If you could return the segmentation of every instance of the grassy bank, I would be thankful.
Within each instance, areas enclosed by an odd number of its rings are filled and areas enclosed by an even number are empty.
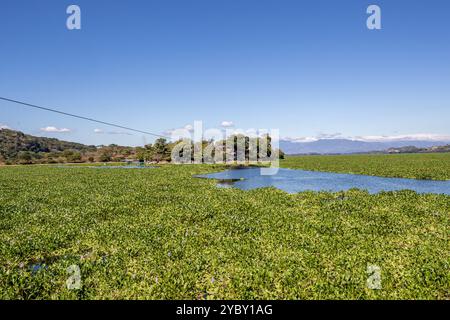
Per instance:
[[[217,189],[213,180],[191,178],[193,174],[217,171],[213,166],[169,166],[140,170],[77,168],[57,168],[37,166],[0,168],[0,298],[41,299],[269,299],[450,299],[450,196],[422,195],[407,191],[372,195],[356,190],[343,193],[303,193],[291,195],[275,189],[246,190]],[[382,290],[367,289],[367,264],[374,264],[381,268]],[[82,290],[68,290],[66,286],[69,265],[78,265],[81,271]]]

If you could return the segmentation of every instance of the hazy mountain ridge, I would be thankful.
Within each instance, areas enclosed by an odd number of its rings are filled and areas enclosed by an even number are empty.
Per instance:
[[[435,141],[413,140],[404,140],[380,142],[373,142],[344,139],[322,139],[312,142],[295,142],[283,140],[280,141],[280,148],[287,154],[311,154],[315,153],[322,154],[336,154],[363,153],[381,151],[387,151],[390,149],[406,147],[427,148],[438,146],[442,146],[450,144],[450,141]]]

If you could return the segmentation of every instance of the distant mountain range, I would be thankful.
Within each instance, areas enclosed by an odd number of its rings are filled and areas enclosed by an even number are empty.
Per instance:
[[[295,154],[339,154],[362,153],[382,151],[387,151],[389,149],[399,148],[413,146],[417,148],[429,148],[435,146],[441,146],[450,144],[450,141],[435,141],[413,140],[402,140],[378,142],[373,142],[345,139],[318,139],[320,140],[309,142],[296,142],[284,140],[280,140],[280,149],[284,151],[285,153],[290,155]]]

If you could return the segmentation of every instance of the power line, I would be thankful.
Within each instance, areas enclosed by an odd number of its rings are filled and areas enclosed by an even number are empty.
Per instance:
[[[0,97],[0,101],[1,100],[18,104],[29,107],[43,110],[60,114],[80,119],[98,123],[110,126],[127,130],[145,134],[155,136],[157,137],[168,138],[170,139],[170,137],[141,130],[135,129],[128,127],[95,119],[78,115],[73,114],[46,107],[44,107],[16,100],[10,99],[4,97]]]

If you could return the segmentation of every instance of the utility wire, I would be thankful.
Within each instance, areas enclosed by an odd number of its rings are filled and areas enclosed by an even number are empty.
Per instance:
[[[0,100],[6,101],[37,109],[39,109],[60,114],[80,119],[98,123],[105,125],[123,129],[136,132],[163,138],[169,138],[170,140],[170,137],[141,130],[135,129],[128,127],[115,124],[91,118],[73,114],[46,107],[44,107],[16,100],[10,99],[3,97],[0,96]]]

